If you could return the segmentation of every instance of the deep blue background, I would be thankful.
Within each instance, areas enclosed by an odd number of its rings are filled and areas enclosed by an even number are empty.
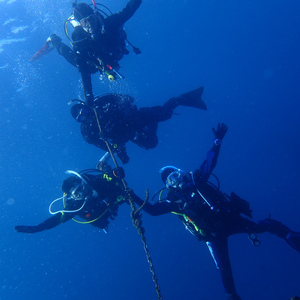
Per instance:
[[[131,54],[123,59],[121,71],[127,78],[114,84],[98,81],[98,75],[93,76],[95,94],[110,92],[123,92],[134,96],[139,107],[161,104],[169,98],[203,85],[208,112],[179,107],[172,119],[159,125],[159,142],[157,149],[146,151],[129,143],[130,164],[124,166],[129,185],[141,196],[148,187],[152,196],[162,185],[158,172],[159,168],[169,163],[190,171],[199,166],[211,146],[213,137],[211,129],[219,122],[226,122],[229,126],[215,172],[221,181],[222,190],[228,193],[232,190],[251,202],[256,220],[270,215],[300,232],[300,214],[299,193],[300,169],[299,152],[300,66],[299,62],[300,44],[300,2],[295,0],[279,1],[246,1],[144,0],[139,10],[126,25],[128,36],[143,52],[140,56]],[[93,167],[103,152],[83,141],[77,123],[70,117],[68,101],[82,96],[79,73],[54,51],[36,63],[30,63],[29,59],[51,33],[55,32],[68,42],[63,32],[63,23],[71,12],[71,1],[1,0],[0,5],[0,96],[1,102],[0,211],[0,299],[125,299],[157,299],[139,236],[131,224],[129,205],[121,207],[117,219],[111,224],[107,235],[90,226],[70,222],[49,231],[32,235],[18,234],[13,230],[16,224],[36,224],[49,217],[48,206],[53,199],[61,195],[60,187],[66,169],[78,170]],[[184,229],[177,217],[172,215],[153,217],[143,214],[146,236],[164,299],[226,299],[218,273],[204,243],[200,243]],[[288,299],[294,294],[300,294],[300,255],[275,236],[261,234],[262,246],[254,248],[244,234],[230,238],[230,251],[237,289],[243,300],[264,299]],[[125,6],[126,0],[110,1],[102,1],[116,12]]]

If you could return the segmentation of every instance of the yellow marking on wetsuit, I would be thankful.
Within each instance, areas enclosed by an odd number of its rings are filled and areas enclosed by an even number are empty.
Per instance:
[[[113,178],[107,175],[108,174],[103,174],[103,179],[104,177],[107,181],[111,181],[112,179]]]
[[[173,212],[170,212],[177,215],[181,215],[184,218],[186,222],[188,222],[194,226],[195,230],[201,234],[202,236],[206,236],[206,232],[202,229],[198,227],[194,221],[189,217],[187,215],[171,211]]]

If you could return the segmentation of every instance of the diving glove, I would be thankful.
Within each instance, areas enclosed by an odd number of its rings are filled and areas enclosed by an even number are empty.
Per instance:
[[[220,145],[222,140],[224,137],[228,129],[228,126],[224,123],[219,123],[216,130],[215,128],[212,129],[215,137],[215,143],[216,145]]]

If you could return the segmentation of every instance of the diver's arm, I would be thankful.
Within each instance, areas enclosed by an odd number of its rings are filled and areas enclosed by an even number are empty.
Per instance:
[[[69,220],[74,217],[74,214],[68,213],[59,213],[47,219],[43,222],[35,226],[16,226],[15,229],[17,232],[26,233],[34,233],[50,229],[55,227]]]
[[[217,163],[217,161],[219,154],[222,141],[228,129],[227,125],[223,123],[221,125],[219,122],[217,129],[213,128],[213,132],[215,137],[213,145],[209,152],[207,154],[206,160],[202,163],[201,167],[194,172],[194,179],[197,181],[206,182],[214,169]]]
[[[143,207],[143,209],[144,211],[152,216],[157,216],[169,213],[178,209],[177,205],[175,205],[171,202],[165,201],[157,203],[153,204],[150,204],[148,201]],[[144,203],[144,200],[143,200],[136,195],[131,189],[130,192],[130,196],[133,201],[140,206]]]
[[[124,23],[128,21],[134,14],[141,4],[142,2],[142,0],[130,0],[127,4],[125,8],[121,11],[110,16],[106,18],[105,23],[109,26],[113,26],[118,27],[124,25]]]
[[[195,180],[197,177],[198,181],[199,179],[203,182],[206,182],[214,169],[217,163],[217,161],[219,154],[220,149],[220,145],[213,145],[213,146],[209,151],[205,160],[202,164],[200,168],[195,171],[194,174]]]
[[[89,54],[86,49],[86,47],[87,49],[89,44],[89,40],[85,39],[84,40],[75,42],[73,47],[74,59],[76,65],[81,75],[82,84],[85,100],[88,105],[92,107],[94,98],[92,87],[92,81],[91,74],[97,71],[93,68],[91,68],[89,61],[91,58]]]

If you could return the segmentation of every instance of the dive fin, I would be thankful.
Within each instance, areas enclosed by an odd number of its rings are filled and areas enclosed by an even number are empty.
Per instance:
[[[42,48],[40,49],[31,57],[30,62],[33,61],[37,61],[43,56],[50,52],[54,48],[51,42],[50,36],[46,41]]]
[[[298,232],[294,232],[292,231],[288,233],[285,239],[286,242],[297,251],[300,253],[300,233]]]
[[[183,94],[178,98],[181,98],[180,105],[198,108],[203,110],[207,110],[207,107],[205,103],[201,98],[203,93],[203,86],[192,91]]]

